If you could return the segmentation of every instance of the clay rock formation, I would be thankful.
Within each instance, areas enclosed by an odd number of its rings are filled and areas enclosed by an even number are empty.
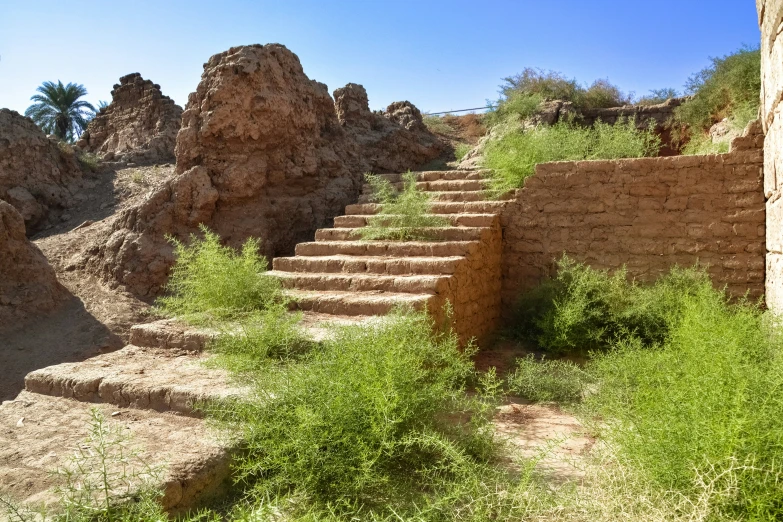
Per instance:
[[[28,232],[31,234],[51,223],[59,221],[58,213],[76,202],[69,187],[82,178],[82,172],[72,150],[68,145],[60,145],[55,139],[48,139],[36,124],[30,119],[8,109],[0,109],[0,198],[13,205],[22,216]]]
[[[164,237],[167,233],[185,239],[202,223],[219,233],[230,245],[237,246],[250,236],[262,239],[262,253],[269,256],[291,253],[295,244],[312,237],[315,229],[324,226],[348,204],[357,199],[365,166],[357,149],[338,122],[334,104],[325,85],[307,78],[296,55],[279,44],[239,46],[211,57],[205,65],[200,85],[190,96],[176,144],[177,176],[152,193],[145,202],[118,215],[108,237],[98,237],[86,249],[82,262],[108,280],[120,284],[136,295],[152,297],[161,291],[173,260],[172,249]]]
[[[446,148],[445,144],[427,129],[423,122],[421,113],[414,105],[407,101],[391,103],[383,113],[373,113],[369,108],[367,92],[362,85],[350,83],[334,91],[335,109],[340,123],[352,139],[358,144],[361,155],[369,165],[369,170],[377,173],[392,172],[401,172],[419,167],[443,154]]]
[[[39,249],[26,239],[24,219],[8,202],[0,200],[0,331],[7,330],[15,326],[28,317],[53,309],[68,293],[58,282],[53,269]]]
[[[120,83],[115,85],[112,91],[112,102],[100,111],[90,123],[77,144],[83,150],[97,154],[106,161],[122,161],[140,163],[165,163],[174,161],[174,148],[183,110],[168,97],[163,95],[159,85],[145,79],[137,72],[120,78]]]

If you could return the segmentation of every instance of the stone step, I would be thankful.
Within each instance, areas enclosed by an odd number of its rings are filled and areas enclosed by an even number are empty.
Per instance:
[[[435,296],[428,294],[421,294],[378,292],[340,292],[336,291],[322,292],[289,289],[285,292],[295,300],[295,307],[302,310],[334,315],[358,316],[377,315],[385,315],[398,306],[409,306],[420,311],[434,301]]]
[[[427,192],[431,196],[433,202],[464,202],[483,201],[490,200],[489,194],[482,190],[475,190],[471,191],[455,191]],[[363,194],[358,198],[358,203],[373,203],[371,195],[367,194]],[[494,199],[499,201],[511,199],[511,194],[506,194]]]
[[[270,271],[266,274],[280,278],[284,288],[313,291],[373,292],[378,291],[396,293],[425,294],[435,294],[447,292],[450,278],[447,274],[442,276],[426,275],[398,276],[377,275],[373,274],[367,275]]]
[[[284,272],[307,273],[335,273],[358,274],[366,273],[388,275],[448,275],[454,273],[459,262],[465,259],[461,256],[437,257],[395,257],[334,255],[332,256],[304,256],[280,258],[273,259],[273,266],[275,270]]]
[[[163,319],[149,323],[133,325],[130,330],[130,344],[134,346],[199,351],[203,350],[206,344],[218,333],[207,328],[191,326],[172,319]]]
[[[441,257],[464,256],[475,251],[479,246],[479,241],[445,241],[441,242],[421,241],[408,241],[404,242],[390,241],[325,241],[300,243],[295,246],[295,256],[331,256],[336,255],[359,256],[426,257]]]
[[[429,211],[433,214],[490,214],[488,213],[500,214],[507,203],[506,201],[491,201],[459,202],[431,202]],[[382,205],[375,203],[364,203],[348,205],[345,210],[346,215],[374,215],[380,211]]]
[[[478,179],[463,179],[424,181],[415,182],[417,190],[425,192],[442,192],[465,191],[481,191],[485,189],[487,185],[487,181],[480,178]],[[392,182],[391,185],[396,191],[401,191],[404,187],[404,181]],[[362,190],[362,194],[372,194],[372,188],[368,183],[363,183]]]
[[[482,232],[486,229],[479,227],[430,227],[422,230],[430,241],[468,241],[480,239]],[[315,232],[315,241],[348,241],[361,239],[360,228],[332,228],[330,229],[320,229]]]
[[[90,429],[91,409],[96,408],[111,429],[119,428],[121,432],[129,436],[128,449],[139,450],[138,458],[152,466],[164,466],[160,479],[156,485],[163,492],[162,505],[169,512],[176,515],[204,504],[207,500],[224,495],[231,485],[230,474],[232,449],[224,439],[218,440],[203,420],[144,410],[123,410],[111,405],[82,403],[71,399],[41,395],[23,391],[12,401],[4,401],[0,407],[0,490],[22,504],[43,505],[56,512],[58,497],[53,489],[62,483],[51,472],[69,464],[69,458],[83,448]],[[140,470],[138,466],[109,460],[109,472]]]
[[[439,216],[448,221],[453,226],[476,227],[492,227],[498,219],[497,214],[448,214]],[[366,226],[369,218],[373,217],[373,214],[365,215],[355,215],[336,216],[334,223],[334,228],[358,228]],[[430,214],[430,216],[435,216],[435,214]],[[378,221],[383,222],[383,218]]]
[[[220,369],[204,367],[203,363],[208,356],[200,353],[174,349],[147,348],[130,345],[118,351],[100,355],[81,362],[59,364],[30,372],[25,379],[25,390],[39,394],[71,398],[84,402],[113,404],[118,407],[149,409],[162,412],[167,411],[194,416],[200,415],[193,405],[200,401],[240,395],[245,391],[231,384],[228,373]]]
[[[427,181],[450,180],[472,180],[483,179],[489,175],[489,170],[450,170],[448,171],[428,171],[414,172],[416,179],[423,182]],[[393,183],[400,182],[403,180],[403,173],[392,173],[390,174],[380,174],[379,176]]]

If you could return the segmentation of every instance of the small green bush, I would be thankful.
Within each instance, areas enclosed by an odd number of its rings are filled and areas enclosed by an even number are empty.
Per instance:
[[[537,361],[532,354],[524,358],[517,359],[514,372],[507,377],[507,385],[509,390],[522,398],[536,402],[575,403],[581,401],[587,385],[591,382],[590,376],[573,362],[564,360],[545,360]]]
[[[365,176],[372,188],[374,200],[382,205],[379,213],[369,218],[366,226],[360,229],[360,234],[364,240],[425,240],[430,238],[429,228],[450,226],[450,221],[440,216],[430,214],[431,202],[431,196],[425,192],[417,189],[416,184],[416,176],[410,171],[403,175],[403,190],[397,194],[389,181],[382,177],[370,174]]]
[[[470,144],[460,143],[455,146],[455,157],[457,161],[461,161],[473,148]]]
[[[176,262],[173,267],[167,287],[168,295],[157,300],[157,310],[168,316],[175,316],[193,323],[206,323],[236,319],[285,300],[280,283],[276,278],[265,275],[267,268],[267,260],[258,254],[258,241],[252,238],[247,240],[239,253],[231,248],[221,245],[219,236],[201,224],[202,239],[192,234],[188,245],[169,237],[175,248]]]
[[[251,486],[258,498],[273,498],[279,495],[301,495],[318,505],[340,506],[347,510],[372,506],[384,512],[394,505],[411,507],[408,502],[448,480],[456,468],[484,462],[492,455],[494,446],[489,421],[494,411],[495,400],[466,395],[465,388],[475,373],[470,359],[473,349],[460,350],[455,335],[433,334],[431,320],[424,314],[399,312],[374,325],[335,327],[334,335],[299,362],[292,361],[278,371],[257,373],[255,398],[216,406],[212,413],[241,435],[247,444],[236,465],[240,480]],[[492,383],[486,383],[484,389],[496,389]]]
[[[538,344],[541,348],[553,353],[576,351],[605,350],[619,340],[634,336],[647,347],[663,341],[680,310],[683,298],[711,285],[708,275],[703,270],[674,268],[669,273],[651,285],[640,285],[628,280],[624,268],[611,274],[607,271],[593,269],[564,256],[558,263],[556,276],[522,296],[516,310],[516,322],[513,328],[517,336]]]
[[[591,129],[561,122],[551,126],[541,126],[525,131],[518,130],[507,133],[498,139],[488,142],[484,154],[484,165],[492,170],[490,185],[492,191],[501,192],[523,186],[525,179],[533,174],[537,164],[554,161],[569,161],[593,159],[610,159],[655,156],[660,148],[660,139],[652,130],[642,131],[637,130],[634,119],[612,125],[598,122]]]
[[[424,114],[422,118],[423,122],[430,132],[445,135],[452,135],[456,130],[444,120],[441,116]]]
[[[680,96],[680,94],[675,88],[664,88],[660,89],[652,89],[648,95],[639,98],[635,103],[638,105],[643,105],[647,106],[661,104],[672,98],[676,98]]]
[[[77,161],[78,161],[82,168],[90,172],[96,172],[100,166],[100,158],[96,154],[92,153],[81,153],[76,156]]]
[[[686,85],[686,93],[694,97],[679,107],[676,112],[676,122],[689,126],[694,134],[708,130],[715,123],[726,117],[741,115],[744,121],[738,121],[737,126],[743,127],[756,116],[760,101],[761,80],[760,75],[760,49],[744,47],[734,53],[721,57],[711,59],[711,65],[690,77]]]
[[[621,461],[663,490],[673,490],[692,498],[703,495],[705,484],[712,483],[708,506],[703,509],[717,520],[778,520],[783,510],[783,393],[783,349],[779,331],[770,328],[770,318],[757,307],[745,303],[730,304],[725,294],[706,285],[698,285],[694,293],[683,293],[678,305],[679,313],[662,344],[651,349],[635,336],[622,340],[610,351],[595,358],[587,369],[598,382],[597,392],[588,397],[586,404],[591,414],[607,421],[598,426],[602,438],[617,451]]]

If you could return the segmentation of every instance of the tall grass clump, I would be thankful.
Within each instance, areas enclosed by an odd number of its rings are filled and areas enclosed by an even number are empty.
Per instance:
[[[460,143],[455,146],[455,157],[457,161],[461,161],[473,148],[471,145],[464,143]]]
[[[445,227],[450,226],[450,222],[441,216],[430,214],[431,202],[431,196],[416,187],[416,176],[409,171],[403,175],[403,187],[401,191],[397,192],[388,180],[380,176],[369,174],[365,176],[372,189],[374,201],[380,203],[381,207],[379,213],[367,219],[367,225],[360,229],[361,238],[368,240],[403,240],[426,239],[430,238],[429,229],[435,227]]]
[[[701,285],[680,299],[678,317],[661,343],[650,348],[635,336],[619,341],[612,350],[595,358],[588,369],[599,383],[597,391],[586,400],[589,412],[605,421],[598,425],[602,437],[617,453],[619,461],[662,490],[676,491],[688,498],[700,498],[706,505],[710,520],[779,520],[783,509],[783,353],[780,336],[770,325],[770,318],[757,307],[746,303],[730,304],[726,295],[705,285]],[[709,484],[708,493],[705,497],[705,484]]]
[[[237,461],[238,480],[248,487],[249,496],[255,503],[270,499],[293,499],[282,503],[291,512],[291,519],[315,509],[330,510],[344,520],[382,520],[396,513],[418,514],[425,520],[452,520],[459,508],[469,512],[481,502],[464,496],[466,486],[472,479],[474,487],[508,487],[508,476],[489,465],[497,450],[490,422],[495,407],[499,384],[492,375],[477,381],[471,360],[472,346],[460,351],[456,335],[433,332],[431,320],[424,314],[400,311],[373,325],[337,326],[320,348],[278,371],[258,374],[253,398],[217,405],[212,412],[231,430],[242,434],[246,446]],[[465,394],[470,382],[480,389],[477,395]]]
[[[484,165],[492,170],[490,185],[492,190],[501,191],[521,187],[525,179],[533,174],[537,164],[554,161],[565,161],[643,157],[657,155],[660,145],[660,138],[651,130],[637,130],[634,119],[612,125],[598,122],[591,128],[561,122],[551,126],[538,126],[534,129],[509,132],[498,139],[488,142],[484,154]]]
[[[174,245],[176,259],[166,288],[168,295],[158,299],[157,308],[162,314],[178,317],[193,323],[205,323],[237,319],[285,300],[278,280],[265,274],[268,265],[266,259],[258,254],[259,240],[250,238],[244,244],[240,252],[222,245],[218,235],[201,225],[202,238],[192,234],[188,245],[174,238],[169,238]]]
[[[526,357],[517,359],[514,371],[506,378],[509,391],[525,399],[536,402],[556,402],[561,404],[576,403],[581,401],[587,387],[592,382],[590,376],[575,363],[565,360],[551,360],[543,359],[538,362],[532,354]]]
[[[564,256],[557,264],[557,274],[521,297],[516,310],[516,319],[513,330],[517,336],[534,343],[550,353],[577,351],[605,350],[618,341],[632,337],[637,338],[642,345],[651,346],[664,340],[672,323],[680,312],[684,297],[712,287],[705,270],[675,268],[651,285],[641,285],[629,280],[624,268],[611,273],[605,270],[596,270]]]

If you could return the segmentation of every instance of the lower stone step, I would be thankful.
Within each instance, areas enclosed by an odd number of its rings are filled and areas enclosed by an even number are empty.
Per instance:
[[[435,257],[399,257],[333,255],[335,256],[306,256],[275,258],[272,263],[275,270],[286,272],[315,273],[376,274],[389,275],[448,275],[454,273],[459,263],[465,259],[463,256]]]
[[[280,279],[285,288],[314,291],[374,292],[379,291],[395,293],[434,294],[446,292],[450,278],[448,275],[439,276],[429,275],[393,276],[371,274],[369,275],[287,272],[274,270],[266,273]]]
[[[412,257],[432,256],[437,257],[464,256],[477,250],[479,241],[446,241],[442,242],[420,241],[408,241],[404,242],[392,241],[357,241],[322,241],[296,244],[295,250],[296,256],[327,256],[334,255],[367,256]]]
[[[447,180],[442,179],[425,181],[418,181],[415,188],[420,191],[431,192],[475,191],[481,191],[487,186],[487,182],[479,177],[471,179],[464,179],[466,178]],[[404,181],[392,181],[390,186],[397,191],[401,191],[404,187]],[[372,187],[366,183],[362,187],[362,194],[372,194]]]
[[[491,227],[499,219],[497,215],[493,214],[449,214],[437,216],[442,220],[446,219],[451,226],[474,227]],[[357,228],[366,226],[369,220],[374,217],[379,218],[375,221],[382,223],[388,223],[392,216],[386,217],[376,216],[372,215],[348,215],[336,217],[334,223],[334,228]],[[430,214],[432,217],[436,214]]]
[[[167,411],[194,416],[200,415],[195,406],[200,401],[243,395],[244,390],[231,384],[228,373],[220,369],[208,368],[203,365],[207,355],[173,349],[146,348],[129,345],[118,351],[100,355],[81,362],[64,363],[33,371],[25,377],[25,390],[39,394],[71,398],[84,402],[112,404],[116,406],[149,409],[162,412]]]
[[[129,437],[128,446],[139,451],[138,458],[152,466],[163,466],[159,487],[163,492],[162,505],[169,513],[176,514],[195,508],[214,498],[225,494],[230,485],[231,443],[218,439],[200,419],[142,410],[118,410],[116,406],[87,404],[70,399],[40,395],[22,391],[14,401],[7,401],[0,405],[0,490],[18,502],[47,506],[56,512],[58,497],[52,489],[61,483],[50,473],[67,465],[70,457],[84,448],[90,425],[90,409],[95,408],[105,419],[110,428],[118,428]],[[122,471],[125,464],[109,460],[110,472]],[[127,473],[133,468],[124,467]]]
[[[472,202],[432,202],[430,205],[430,212],[434,214],[480,214],[493,213],[497,214],[501,212],[507,203],[506,201],[474,201]],[[346,206],[345,215],[372,215],[378,213],[382,205],[375,203],[360,203]]]
[[[185,350],[192,351],[200,351],[215,337],[216,332],[207,328],[190,326],[179,321],[171,319],[163,319],[149,323],[133,325],[130,330],[130,344],[135,346]]]
[[[435,301],[436,296],[431,295],[382,292],[317,292],[298,290],[286,290],[287,294],[295,300],[295,305],[298,309],[333,315],[359,316],[378,315],[385,315],[397,306],[410,306],[417,310],[422,310]]]
[[[474,180],[483,179],[489,175],[489,170],[450,170],[448,171],[428,171],[414,172],[417,181],[457,180]],[[379,176],[393,183],[403,181],[403,173],[393,173],[391,174],[380,174]]]
[[[480,239],[484,227],[433,227],[431,228],[422,229],[422,233],[425,234],[428,240],[437,241],[472,241]],[[316,230],[315,237],[316,242],[321,241],[327,241],[356,240],[361,239],[361,228],[331,228]]]

